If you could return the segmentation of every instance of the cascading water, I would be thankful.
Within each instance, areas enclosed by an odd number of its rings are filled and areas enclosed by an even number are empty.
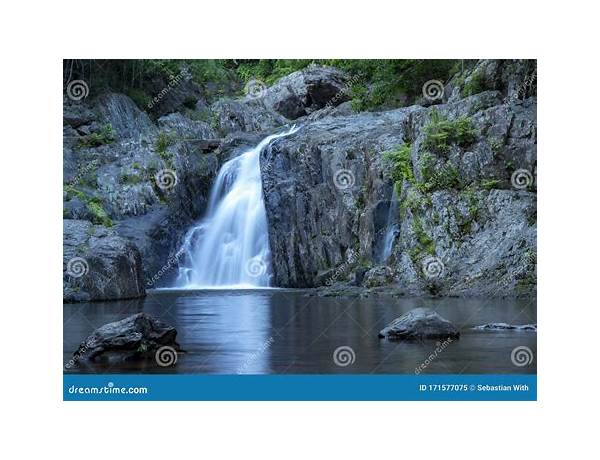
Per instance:
[[[176,287],[185,289],[200,288],[247,288],[266,287],[270,285],[271,272],[267,222],[262,187],[260,164],[260,153],[272,140],[295,133],[299,128],[293,127],[286,132],[269,136],[252,149],[225,163],[220,170],[210,195],[206,216],[186,234],[181,251],[184,255],[176,282]]]
[[[398,200],[396,188],[394,185],[389,209],[386,226],[386,231],[380,256],[380,261],[383,262],[387,260],[391,254],[394,241],[398,233],[398,225],[397,221],[398,217]]]

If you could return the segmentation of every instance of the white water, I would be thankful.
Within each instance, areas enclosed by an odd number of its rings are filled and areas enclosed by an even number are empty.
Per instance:
[[[266,214],[262,188],[260,165],[260,153],[272,140],[292,134],[300,128],[292,127],[289,131],[267,137],[254,148],[227,162],[223,165],[212,188],[206,215],[198,224],[189,230],[185,237],[182,249],[184,255],[176,282],[176,287],[185,289],[212,288],[246,288],[269,287],[271,274],[270,252]]]
[[[398,200],[396,188],[394,185],[387,219],[385,236],[380,257],[380,261],[383,262],[387,260],[391,254],[393,246],[393,244],[398,233],[398,225],[397,221],[398,217]]]

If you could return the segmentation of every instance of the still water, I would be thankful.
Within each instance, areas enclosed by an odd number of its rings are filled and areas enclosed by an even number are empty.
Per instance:
[[[519,331],[483,332],[470,330],[473,326],[491,322],[522,324],[536,323],[536,299],[469,299],[447,298],[440,299],[402,298],[380,295],[366,298],[309,296],[307,290],[267,289],[253,290],[151,291],[145,299],[64,305],[64,365],[68,362],[80,343],[98,326],[144,311],[175,327],[178,332],[177,340],[184,351],[173,367],[160,367],[154,361],[124,362],[117,360],[87,364],[64,372],[114,373],[284,374],[289,373],[399,373],[414,374],[416,368],[428,361],[421,373],[447,374],[500,373],[536,373],[536,333]],[[461,329],[461,338],[448,344],[433,341],[413,343],[391,342],[378,338],[377,332],[395,318],[416,307],[430,307]],[[520,367],[511,362],[511,351],[524,345],[533,351],[533,363]],[[345,361],[333,357],[338,347],[351,347]],[[433,359],[427,360],[438,348],[438,353]]]

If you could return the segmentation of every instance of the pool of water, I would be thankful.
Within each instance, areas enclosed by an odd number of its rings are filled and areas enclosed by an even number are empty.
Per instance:
[[[82,365],[64,372],[109,373],[188,373],[215,374],[355,373],[413,374],[418,366],[422,373],[476,374],[481,373],[536,373],[536,333],[519,331],[492,332],[472,331],[470,327],[491,322],[522,324],[536,323],[536,299],[470,299],[448,298],[437,299],[403,298],[381,295],[364,298],[310,296],[306,290],[274,289],[270,290],[190,291],[162,290],[152,292],[144,299],[108,302],[64,304],[64,365],[68,363],[80,343],[98,326],[144,311],[177,328],[177,339],[185,353],[180,354],[174,366],[160,367],[153,360],[124,362],[115,359]],[[395,318],[416,307],[432,308],[461,329],[461,338],[450,343],[430,341],[412,343],[392,342],[378,338],[378,331]],[[511,359],[511,351],[520,346],[528,347],[533,353],[533,363],[523,366],[516,366]]]

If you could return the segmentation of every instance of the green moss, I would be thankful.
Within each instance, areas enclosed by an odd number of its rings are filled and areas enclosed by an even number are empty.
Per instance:
[[[108,144],[114,141],[114,133],[111,125],[107,124],[98,132],[92,133],[88,135],[82,137],[78,140],[77,145],[80,148],[87,148],[96,147]]]
[[[435,243],[424,230],[420,218],[415,214],[413,214],[412,228],[418,243],[418,245],[414,247],[409,251],[409,255],[413,263],[417,263],[424,254],[435,256],[436,252]]]
[[[433,109],[428,122],[424,128],[425,138],[423,143],[424,149],[430,149],[437,152],[446,153],[453,144],[463,147],[467,147],[475,141],[477,133],[470,118],[466,117],[461,117],[455,120],[451,121],[442,115],[435,109]]]
[[[159,133],[155,143],[155,148],[157,152],[162,159],[166,161],[171,161],[174,155],[166,149],[170,146],[175,142],[174,136],[164,131]]]

